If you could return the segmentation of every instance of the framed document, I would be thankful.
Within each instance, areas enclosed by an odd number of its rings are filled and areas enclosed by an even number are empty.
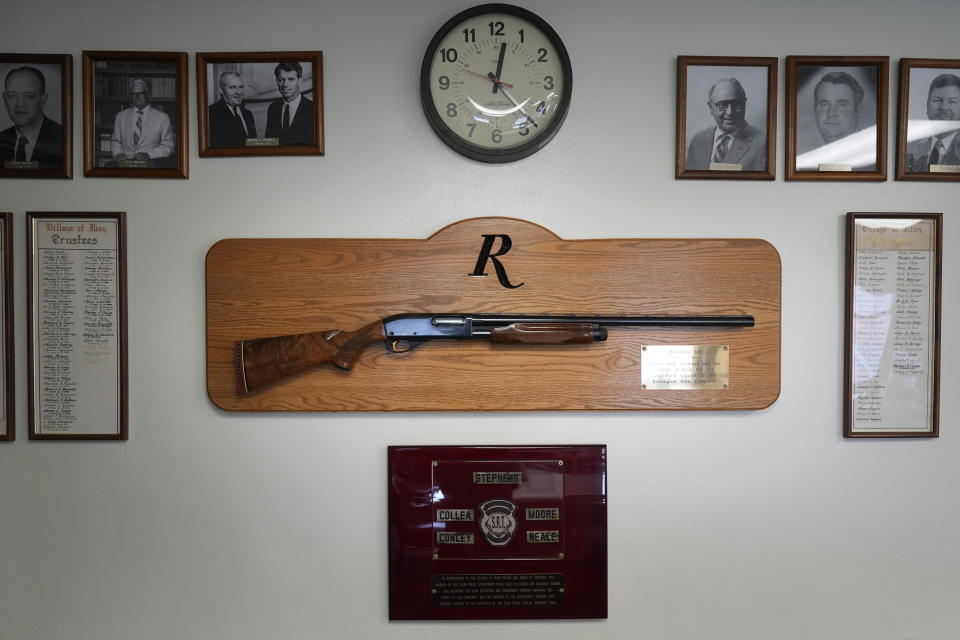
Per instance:
[[[847,57],[787,56],[787,85],[786,180],[801,180],[886,181],[886,136],[889,57]]]
[[[289,155],[323,155],[323,88],[322,51],[301,51],[296,52],[244,53],[200,53],[196,54],[199,145],[200,156]]]
[[[84,176],[151,178],[188,178],[187,112],[187,54],[180,52],[148,52],[84,51],[82,59],[83,77]]]
[[[777,58],[678,56],[676,178],[705,178],[774,180],[776,171]]]
[[[847,272],[846,291],[844,437],[938,437],[942,236],[942,213],[847,213]]]
[[[904,59],[900,63],[900,84],[898,122],[898,143],[896,161],[896,176],[897,180],[960,181],[960,60],[928,59]]]
[[[389,447],[389,619],[494,619],[607,618],[606,446]]]
[[[58,440],[126,440],[128,408],[127,392],[126,267],[125,213],[37,213],[27,212],[29,380],[29,439]]]
[[[0,389],[2,393],[0,400],[0,441],[11,441],[15,440],[14,389],[14,366],[12,296],[13,292],[12,267],[12,252],[11,233],[12,229],[11,214],[3,211],[0,215],[0,273],[0,284],[2,288],[0,295],[0,324],[3,328],[0,332]]]
[[[14,54],[0,53],[0,87],[3,93],[4,108],[0,110],[0,177],[33,178],[72,178],[72,56],[47,54]]]

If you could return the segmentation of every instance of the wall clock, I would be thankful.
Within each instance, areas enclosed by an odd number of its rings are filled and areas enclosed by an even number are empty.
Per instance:
[[[475,160],[494,163],[515,161],[530,155],[546,145],[560,128],[569,108],[572,84],[571,64],[563,41],[546,22],[528,10],[505,4],[485,4],[468,9],[454,16],[439,29],[426,50],[421,69],[421,102],[430,125],[444,142],[459,153]]]

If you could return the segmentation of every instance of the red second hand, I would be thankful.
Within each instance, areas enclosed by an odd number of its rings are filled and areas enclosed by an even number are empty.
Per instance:
[[[513,88],[513,84],[509,83],[496,79],[490,77],[473,71],[462,67],[462,70],[482,78],[492,80],[495,84],[502,85],[508,87]]]

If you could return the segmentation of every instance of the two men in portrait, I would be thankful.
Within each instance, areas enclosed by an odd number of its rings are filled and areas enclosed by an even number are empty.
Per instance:
[[[263,138],[276,139],[280,145],[314,145],[315,111],[314,102],[302,94],[303,70],[300,62],[281,62],[274,67],[273,74],[280,97],[269,104]],[[233,69],[221,72],[218,78],[220,98],[208,107],[211,147],[244,147],[249,139],[257,139],[258,135],[253,113],[244,106],[244,83],[241,74]]]

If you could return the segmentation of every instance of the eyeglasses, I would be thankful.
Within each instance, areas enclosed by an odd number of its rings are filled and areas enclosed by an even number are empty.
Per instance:
[[[745,100],[724,100],[726,101],[710,102],[709,105],[713,108],[720,112],[725,112],[728,108],[732,108],[733,111],[742,111],[745,107]]]

